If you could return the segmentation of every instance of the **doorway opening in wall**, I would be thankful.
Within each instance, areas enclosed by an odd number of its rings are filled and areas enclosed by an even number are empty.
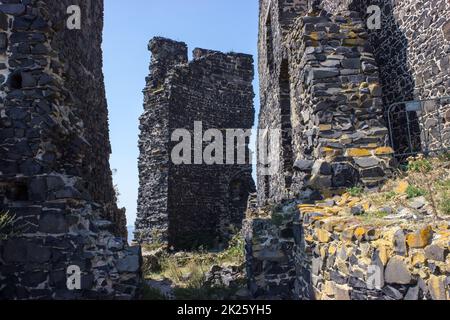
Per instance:
[[[285,188],[288,192],[292,185],[293,156],[292,143],[292,131],[291,108],[290,80],[289,67],[289,63],[288,59],[283,59],[281,64],[279,81],[280,93],[281,120],[282,140],[282,150],[283,168],[285,183]]]
[[[267,201],[270,197],[270,176],[266,174],[264,177],[264,190],[265,198]],[[265,169],[268,170],[268,168]]]
[[[266,47],[267,63],[269,71],[273,70],[274,62],[274,57],[273,36],[273,32],[272,21],[270,15],[269,15],[266,22]]]

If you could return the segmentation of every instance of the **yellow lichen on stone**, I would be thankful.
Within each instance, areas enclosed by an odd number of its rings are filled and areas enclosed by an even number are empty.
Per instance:
[[[429,280],[428,283],[428,287],[432,296],[433,300],[447,300],[450,298],[447,296],[446,289],[446,277],[444,276],[439,276],[431,275]]]
[[[356,197],[352,197],[354,198],[350,198],[348,204],[346,205],[350,208],[352,208],[361,203],[361,199]]]
[[[382,155],[390,155],[395,153],[393,149],[390,147],[378,147],[374,152],[374,154],[379,156]]]
[[[409,247],[412,248],[425,248],[430,242],[432,238],[433,231],[431,227],[427,225],[427,227],[422,228],[416,232],[408,234],[406,237],[406,241]]]
[[[348,33],[348,37],[353,39],[358,38],[357,32],[356,34],[354,31],[351,31]]]
[[[329,246],[328,251],[329,255],[333,255],[336,254],[337,250],[337,247],[334,245],[330,245],[330,248]]]
[[[386,266],[390,256],[387,247],[383,245],[382,245],[378,247],[378,249],[379,257],[383,265]]]
[[[405,194],[409,186],[409,183],[407,181],[403,180],[402,180],[398,182],[396,187],[394,191],[399,194]]]
[[[355,236],[357,240],[361,241],[364,237],[367,231],[364,227],[360,227],[356,228],[354,232],[354,236]]]
[[[426,258],[424,254],[421,252],[417,252],[415,253],[414,253],[411,259],[411,264],[416,267],[417,266],[422,265],[426,262]]]
[[[315,40],[316,41],[320,40],[320,36],[319,36],[318,32],[311,32],[308,36],[311,40]]]
[[[330,242],[331,238],[331,233],[323,229],[317,229],[316,232],[316,236],[319,242],[323,243],[327,243]]]
[[[330,124],[320,124],[319,127],[319,131],[331,131],[332,129],[332,125]]]
[[[369,150],[361,148],[351,148],[347,150],[346,155],[348,157],[367,157],[372,156],[371,152]]]
[[[366,212],[370,210],[371,206],[372,205],[368,202],[365,202],[362,204],[363,208]]]

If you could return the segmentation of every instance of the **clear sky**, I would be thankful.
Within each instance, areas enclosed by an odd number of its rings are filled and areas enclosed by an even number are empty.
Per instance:
[[[162,36],[187,43],[190,52],[197,47],[227,52],[232,51],[253,54],[255,59],[255,68],[257,59],[258,10],[258,0],[129,0],[125,2],[116,0],[105,0],[105,22],[103,47],[104,59],[104,69],[110,121],[110,135],[112,147],[111,167],[118,170],[113,178],[121,193],[119,206],[126,207],[128,224],[133,226],[136,216],[138,181],[137,159],[138,155],[138,119],[143,110],[143,91],[145,84],[145,78],[149,72],[150,53],[147,48],[148,41],[155,36]],[[259,110],[258,106],[259,98],[255,98],[255,107]],[[255,93],[258,94],[257,83],[255,78]]]

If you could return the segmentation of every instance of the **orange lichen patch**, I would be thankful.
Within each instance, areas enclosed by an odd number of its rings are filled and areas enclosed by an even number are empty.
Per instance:
[[[390,147],[380,147],[376,149],[374,153],[376,155],[390,155],[395,153],[394,150]]]
[[[405,194],[409,186],[409,183],[406,181],[404,180],[397,182],[397,186],[396,186],[394,191],[399,194]]]
[[[369,150],[361,148],[351,148],[347,150],[346,155],[348,157],[367,157],[372,156],[371,152]]]
[[[361,241],[364,237],[367,231],[364,227],[360,227],[356,228],[354,232],[354,236],[355,236],[357,240]]]
[[[314,242],[314,237],[312,235],[308,235],[306,236],[305,237],[305,241],[308,242]]]
[[[430,242],[432,238],[433,232],[432,228],[429,226],[424,228],[423,228],[414,233],[411,233],[406,236],[406,241],[409,247],[412,248],[425,248]]]

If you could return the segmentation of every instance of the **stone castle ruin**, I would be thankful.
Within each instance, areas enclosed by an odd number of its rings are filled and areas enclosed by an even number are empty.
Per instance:
[[[0,211],[15,217],[13,229],[18,235],[0,243],[0,298],[17,299],[131,298],[136,296],[140,278],[140,249],[127,247],[125,211],[117,208],[109,162],[110,148],[108,126],[108,115],[103,80],[101,47],[103,23],[103,1],[32,1],[2,0],[0,5]],[[72,4],[79,5],[83,14],[81,30],[66,29],[67,9]],[[67,271],[74,267],[74,276],[79,278],[79,290],[70,290],[67,285]]]
[[[398,114],[387,114],[391,104],[414,100],[422,100],[450,95],[448,69],[449,10],[447,1],[309,1],[303,0],[281,1],[260,1],[259,71],[260,75],[261,111],[259,118],[259,128],[280,128],[283,134],[276,143],[282,146],[278,161],[278,172],[269,176],[263,174],[268,165],[260,164],[258,170],[258,198],[260,204],[269,201],[275,202],[302,194],[307,187],[311,190],[348,188],[359,184],[368,187],[380,185],[390,173],[394,154],[422,151],[420,125],[429,131],[439,126],[439,134],[433,131],[425,138],[437,140],[440,148],[448,148],[450,136],[448,115],[449,101],[427,101],[424,111],[431,115],[420,124],[416,114],[410,114],[410,126],[406,126],[405,104],[400,104]],[[381,8],[381,30],[367,28],[368,8],[371,4]]]
[[[450,42],[450,4],[444,0],[423,1],[399,0],[318,0],[260,0],[259,43],[259,65],[261,100],[259,130],[267,128],[281,129],[282,134],[274,143],[281,146],[274,174],[266,175],[270,165],[258,161],[258,207],[250,207],[245,222],[247,276],[251,292],[256,297],[291,299],[420,299],[425,297],[445,300],[448,292],[448,271],[445,266],[446,237],[435,236],[444,243],[430,245],[433,232],[439,233],[440,226],[411,225],[405,228],[398,225],[392,229],[374,228],[357,222],[353,217],[366,209],[355,205],[358,199],[344,193],[349,188],[358,186],[370,189],[381,185],[391,174],[397,162],[416,152],[431,153],[450,149],[450,87],[449,64]],[[411,266],[406,263],[424,247],[426,258],[443,267],[438,270],[418,264]],[[370,5],[380,9],[381,28],[370,28],[368,20],[373,13]],[[378,289],[368,283],[377,271]],[[429,253],[437,247],[443,254],[437,257]],[[420,233],[427,240],[413,242]],[[266,213],[264,207],[268,203],[270,212]]]
[[[194,49],[192,61],[188,61],[187,48],[186,44],[162,38],[153,38],[148,47],[152,53],[151,70],[145,90],[144,113],[141,118],[141,132],[139,145],[141,154],[139,160],[140,184],[138,206],[138,218],[136,224],[136,237],[139,242],[148,243],[166,243],[177,249],[192,249],[200,246],[215,247],[225,244],[241,226],[249,194],[255,191],[250,162],[249,137],[240,143],[245,144],[246,156],[245,164],[205,164],[204,159],[199,163],[194,161],[195,154],[194,143],[189,142],[190,160],[176,164],[172,158],[172,151],[179,141],[173,141],[172,136],[175,130],[182,129],[195,140],[195,123],[201,122],[201,138],[210,129],[219,129],[225,138],[229,129],[251,129],[254,123],[253,92],[252,82],[254,77],[253,59],[250,55],[232,53],[226,54],[210,50]],[[239,141],[232,143],[237,150]],[[231,150],[223,150],[224,155]]]
[[[386,229],[357,224],[355,217],[365,210],[360,200],[345,193],[350,187],[379,188],[392,174],[398,162],[417,152],[431,154],[450,149],[450,3],[446,0],[259,0],[259,62],[261,108],[258,121],[259,134],[272,129],[281,131],[280,135],[266,135],[269,146],[281,146],[267,164],[259,155],[257,191],[252,176],[249,134],[243,140],[231,135],[232,159],[237,160],[236,150],[245,150],[245,162],[206,164],[203,152],[213,141],[222,145],[232,131],[251,129],[254,124],[253,59],[250,55],[195,49],[189,62],[186,44],[159,37],[150,40],[151,62],[144,92],[144,112],[140,119],[139,195],[135,239],[140,244],[159,244],[175,250],[224,247],[241,227],[246,241],[246,275],[252,297],[292,299],[446,299],[449,294],[448,229],[419,219],[405,227],[392,224]],[[0,299],[132,299],[139,296],[141,284],[141,247],[127,245],[125,210],[118,208],[109,161],[111,152],[102,64],[103,0],[0,0],[0,213],[14,217],[10,235],[0,238]],[[68,6],[80,6],[82,17],[81,28],[67,28]],[[383,279],[375,288],[367,284],[375,269]],[[381,28],[367,24],[379,8]],[[231,150],[215,149],[214,158],[223,153],[225,160]],[[186,149],[179,149],[181,140],[188,141]],[[221,137],[210,133],[215,129]]]

